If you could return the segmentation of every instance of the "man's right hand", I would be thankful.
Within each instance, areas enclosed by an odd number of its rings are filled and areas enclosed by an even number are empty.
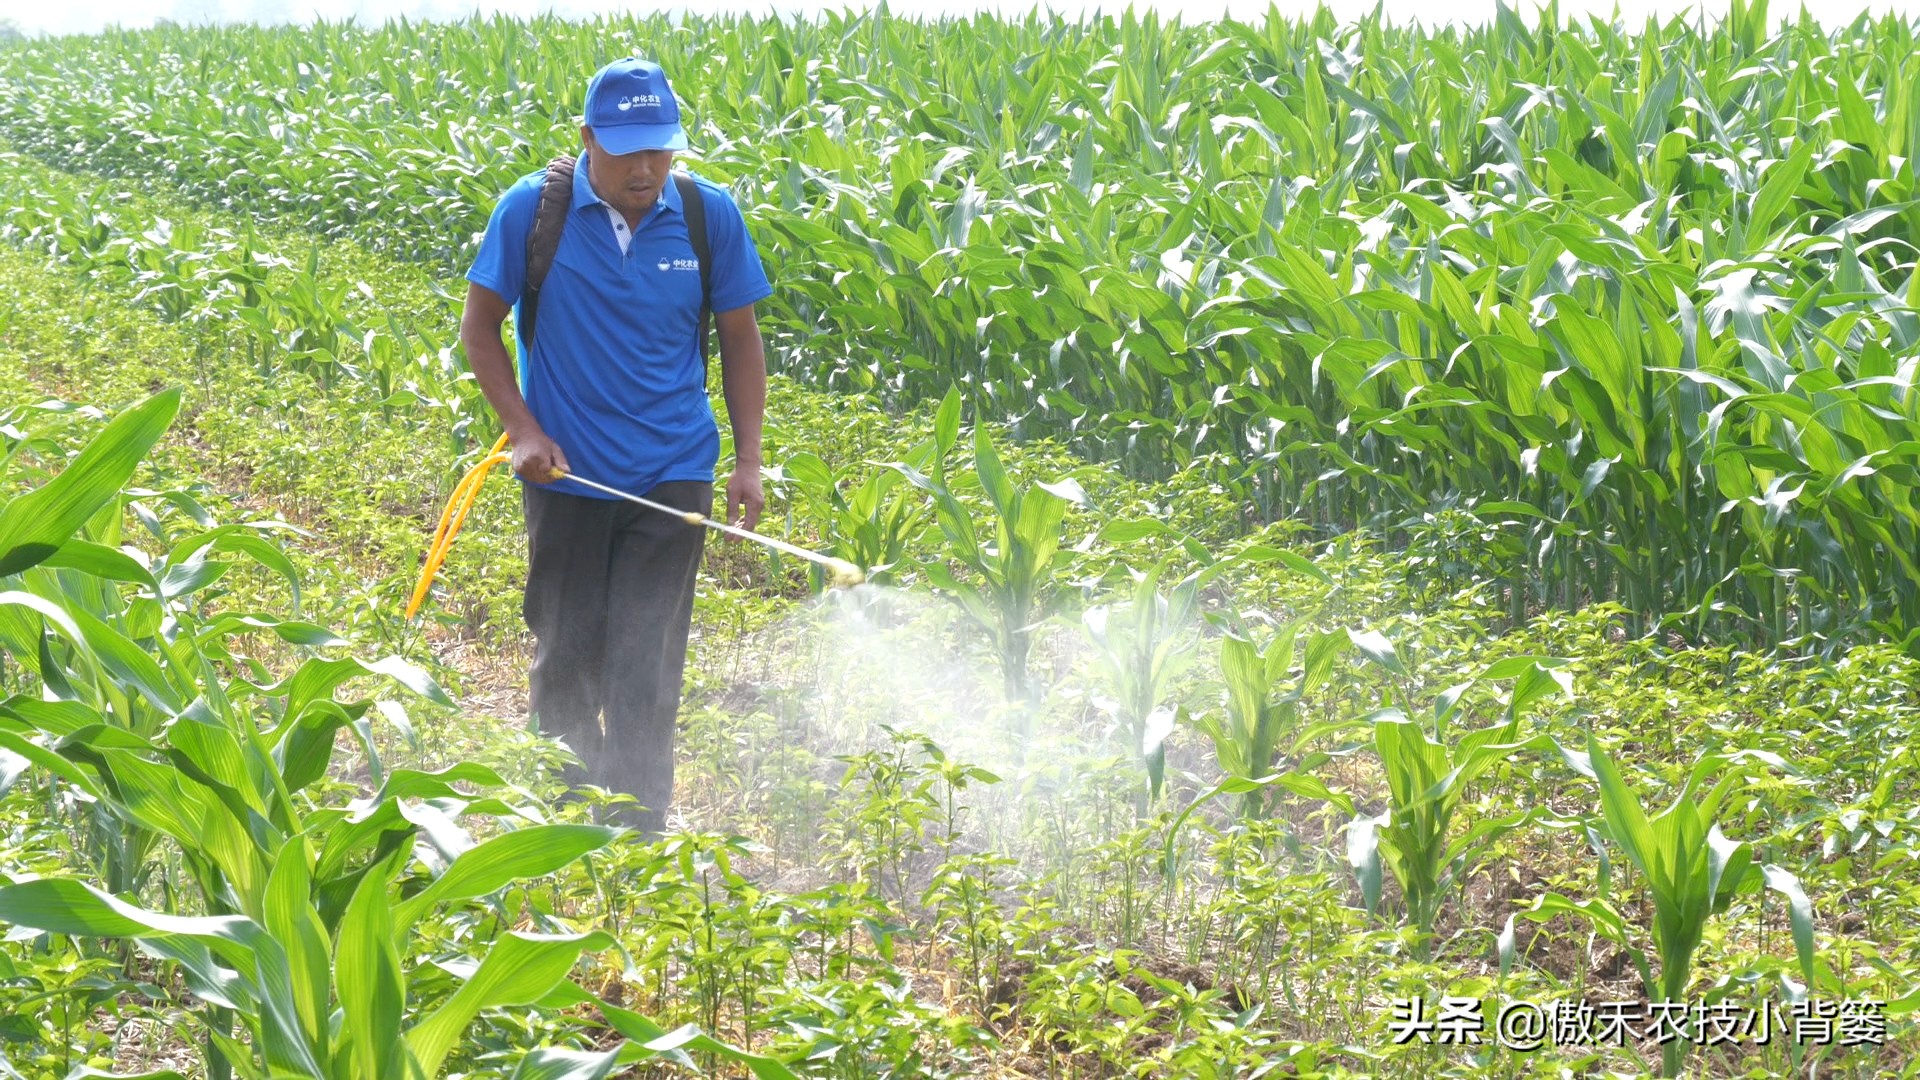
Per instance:
[[[509,440],[512,450],[512,467],[517,475],[532,482],[547,484],[559,478],[561,471],[569,471],[566,457],[558,445],[542,431],[537,430],[523,438],[514,437]]]

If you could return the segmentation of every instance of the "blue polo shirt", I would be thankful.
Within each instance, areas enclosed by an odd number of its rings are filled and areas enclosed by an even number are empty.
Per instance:
[[[667,481],[712,481],[720,445],[697,338],[702,286],[676,183],[668,183],[623,250],[607,206],[591,189],[584,160],[575,173],[571,205],[555,258],[541,292],[536,343],[519,340],[521,390],[533,416],[564,453],[573,472],[637,495]],[[695,176],[704,205],[710,249],[712,309],[724,312],[766,299],[772,292],[739,208],[724,188]],[[466,277],[514,306],[517,336],[525,276],[526,244],[545,174],[544,169],[521,178],[504,193],[493,212],[476,258]],[[567,480],[544,486],[567,493],[608,499],[612,497]]]

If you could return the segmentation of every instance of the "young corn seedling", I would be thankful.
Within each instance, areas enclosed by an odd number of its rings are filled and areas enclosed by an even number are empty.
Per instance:
[[[1750,844],[1727,839],[1716,822],[1724,798],[1745,780],[1749,759],[1771,755],[1701,756],[1669,808],[1649,820],[1640,800],[1591,731],[1587,740],[1587,774],[1597,781],[1605,835],[1623,850],[1644,881],[1653,907],[1651,938],[1660,969],[1655,977],[1646,951],[1634,938],[1625,915],[1612,899],[1607,875],[1602,874],[1602,896],[1580,904],[1559,893],[1543,894],[1523,916],[1541,922],[1563,913],[1587,921],[1603,937],[1625,949],[1634,961],[1650,1001],[1684,1008],[1693,973],[1693,959],[1711,917],[1724,913],[1739,896],[1770,888],[1785,897],[1800,971],[1810,985],[1815,977],[1811,904],[1795,875],[1777,865],[1755,865]],[[1676,1037],[1662,1042],[1662,1076],[1679,1076],[1688,1050],[1688,1040]],[[1715,771],[1725,773],[1698,798],[1695,792]],[[1680,1032],[1688,1030],[1684,1019],[1675,1022]],[[1511,935],[1503,935],[1503,948],[1510,948]]]
[[[1125,603],[1094,606],[1082,614],[1086,635],[1096,648],[1096,660],[1115,696],[1107,706],[1128,735],[1130,746],[1146,769],[1149,786],[1135,809],[1141,818],[1160,797],[1165,773],[1165,741],[1174,729],[1176,709],[1165,700],[1171,681],[1190,665],[1199,639],[1195,628],[1198,593],[1208,575],[1204,571],[1187,576],[1165,591],[1159,586],[1171,563],[1166,560],[1135,576],[1131,598]]]
[[[1435,700],[1430,730],[1393,705],[1369,715],[1374,747],[1389,787],[1388,808],[1376,815],[1356,814],[1347,831],[1347,856],[1355,872],[1369,915],[1377,911],[1385,868],[1401,887],[1407,919],[1417,932],[1416,951],[1423,959],[1431,955],[1436,922],[1448,895],[1461,884],[1491,842],[1541,817],[1537,808],[1475,821],[1465,829],[1456,829],[1456,819],[1475,779],[1520,750],[1552,747],[1546,736],[1521,741],[1521,716],[1527,707],[1559,690],[1571,693],[1571,683],[1558,669],[1565,662],[1520,656],[1495,663],[1468,682],[1447,688]],[[1474,682],[1516,679],[1503,722],[1449,739],[1449,726]],[[1354,639],[1371,660],[1404,677],[1407,673],[1390,641],[1376,634]]]
[[[883,467],[858,480],[851,470],[832,470],[817,456],[804,451],[792,455],[781,465],[784,476],[797,482],[799,497],[821,524],[827,552],[867,571],[867,580],[878,585],[893,584],[894,570],[928,528],[929,509],[924,501],[915,497],[899,472]],[[816,591],[826,588],[827,575],[821,567],[809,564]],[[925,467],[933,445],[924,446],[928,453],[909,457],[907,466],[918,469]]]
[[[1115,697],[1095,702],[1112,713],[1131,738],[1132,748],[1148,772],[1148,789],[1135,811],[1142,818],[1162,793],[1165,769],[1165,742],[1176,727],[1181,713],[1167,700],[1173,681],[1192,664],[1199,640],[1200,593],[1220,575],[1242,563],[1277,561],[1331,586],[1331,580],[1311,562],[1291,552],[1255,545],[1218,560],[1200,541],[1154,518],[1112,523],[1100,532],[1101,541],[1121,546],[1153,536],[1176,540],[1186,559],[1199,568],[1163,588],[1179,555],[1165,558],[1143,573],[1127,568],[1133,586],[1128,600],[1091,607],[1082,618],[1088,640],[1096,647],[1095,659]],[[1271,760],[1277,734],[1295,724],[1286,712],[1294,704],[1284,696],[1262,715],[1253,699],[1269,697],[1270,683],[1260,665],[1250,663],[1239,666],[1246,680],[1239,698],[1229,695],[1230,720],[1224,725],[1209,716],[1200,725],[1217,741],[1231,744],[1220,760],[1231,776],[1250,777]],[[1274,656],[1284,668],[1292,658]]]
[[[1011,482],[984,426],[975,428],[973,474],[988,503],[992,531],[983,537],[970,509],[955,496],[945,476],[944,457],[956,438],[959,410],[958,394],[950,391],[937,413],[934,474],[931,478],[902,463],[894,467],[912,483],[932,495],[936,520],[948,543],[945,557],[928,560],[923,568],[934,585],[952,595],[966,613],[990,635],[1001,663],[1008,699],[1015,702],[1030,702],[1035,694],[1029,663],[1035,628],[1052,613],[1057,599],[1054,576],[1072,560],[1072,553],[1061,548],[1062,527],[1069,505],[1085,506],[1090,502],[1078,483],[1070,478],[1022,489]],[[948,561],[956,562],[971,573],[965,579],[954,573]]]
[[[1225,686],[1225,711],[1204,713],[1191,723],[1211,740],[1218,762],[1242,800],[1242,816],[1260,818],[1269,812],[1269,778],[1286,744],[1301,733],[1301,701],[1329,680],[1341,645],[1336,634],[1309,632],[1304,649],[1297,649],[1299,623],[1283,626],[1262,649],[1250,639],[1231,633],[1222,640],[1220,664]],[[1301,671],[1293,676],[1296,652],[1301,656]],[[1317,786],[1312,793],[1317,796],[1326,789]]]
[[[1280,629],[1262,650],[1250,639],[1231,633],[1222,642],[1221,667],[1226,687],[1225,714],[1209,712],[1193,720],[1181,709],[1180,722],[1190,723],[1209,737],[1225,778],[1181,810],[1167,830],[1161,870],[1169,889],[1178,888],[1177,841],[1185,821],[1203,805],[1221,795],[1241,795],[1240,817],[1251,822],[1269,815],[1275,788],[1333,804],[1349,815],[1355,811],[1350,796],[1330,789],[1309,771],[1328,760],[1326,753],[1314,752],[1288,762],[1290,767],[1277,771],[1284,746],[1291,755],[1319,735],[1348,725],[1317,725],[1303,731],[1300,704],[1305,695],[1327,683],[1341,648],[1340,634],[1311,632],[1303,654],[1300,672],[1292,678],[1299,626],[1296,622]]]

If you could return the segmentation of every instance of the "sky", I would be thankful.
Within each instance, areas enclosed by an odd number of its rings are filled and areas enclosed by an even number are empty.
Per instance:
[[[403,12],[410,17],[443,20],[476,11],[529,15],[550,11],[563,15],[583,15],[606,11],[673,9],[700,12],[747,11],[752,13],[861,9],[871,6],[869,0],[681,0],[654,3],[613,0],[55,0],[0,0],[0,16],[31,33],[87,33],[112,25],[143,27],[162,17],[190,23],[242,21],[279,23],[308,21],[317,16],[337,21],[351,16],[372,24]],[[1064,13],[1146,7],[1193,22],[1215,19],[1227,14],[1263,15],[1270,0],[1053,0],[1041,6]],[[1729,0],[1561,0],[1562,13],[1618,13],[1632,26],[1651,14],[1663,16],[1704,12],[1715,17],[1725,12]],[[1491,20],[1495,0],[1379,0],[1393,21],[1481,23]],[[983,10],[1025,12],[1035,0],[890,0],[889,7],[896,15],[923,17]],[[1809,6],[1819,17],[1849,20],[1862,9],[1920,14],[1920,0],[1854,0],[1850,3],[1817,0]],[[1328,0],[1327,6],[1344,20],[1372,10],[1376,0]],[[1276,0],[1282,10],[1313,11],[1314,0]],[[1775,18],[1799,12],[1798,4],[1774,0]],[[1519,9],[1529,13],[1536,5],[1520,0]]]

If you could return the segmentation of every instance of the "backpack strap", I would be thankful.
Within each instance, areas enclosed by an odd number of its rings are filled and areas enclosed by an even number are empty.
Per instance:
[[[526,271],[520,306],[521,338],[530,352],[534,338],[540,290],[555,258],[571,205],[575,158],[569,155],[560,155],[549,162],[526,246]]]
[[[711,267],[709,235],[707,231],[704,201],[693,178],[687,173],[675,171],[672,176],[682,201],[682,211],[691,245],[698,261],[701,284],[701,305],[699,315],[699,348],[703,363],[709,355],[709,334],[711,319]]]

